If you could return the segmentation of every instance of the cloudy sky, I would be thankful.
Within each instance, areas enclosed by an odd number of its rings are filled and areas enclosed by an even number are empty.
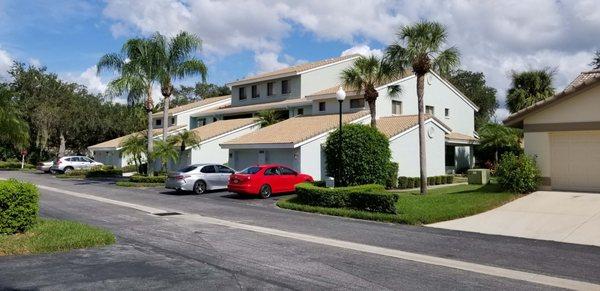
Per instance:
[[[65,1],[61,0],[19,1],[0,0],[0,79],[6,79],[6,70],[12,60],[47,66],[50,71],[58,73],[62,78],[79,82],[98,92],[104,90],[111,74],[96,76],[94,65],[102,54],[117,51],[127,38],[147,35],[157,31],[166,34],[174,34],[182,30],[193,32],[203,39],[203,50],[199,55],[209,66],[209,81],[221,84],[249,75],[298,63],[332,57],[352,52],[381,54],[386,45],[395,40],[395,33],[400,26],[426,19],[446,24],[449,34],[448,45],[457,46],[462,55],[462,68],[484,72],[490,84],[499,90],[499,98],[503,103],[510,70],[550,67],[557,69],[556,86],[560,90],[581,71],[588,70],[594,49],[600,48],[600,11],[597,0],[568,1],[549,0],[457,1],[314,0],[296,1],[273,1],[147,0]],[[500,110],[497,115],[504,116],[504,110]]]

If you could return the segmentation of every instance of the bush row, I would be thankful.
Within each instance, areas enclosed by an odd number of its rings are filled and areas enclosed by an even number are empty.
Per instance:
[[[373,184],[349,187],[327,188],[318,187],[312,184],[304,183],[296,186],[297,201],[304,204],[314,206],[340,208],[350,208],[364,211],[390,213],[397,213],[396,204],[399,198],[399,194],[386,192],[383,186]]]
[[[148,176],[138,175],[134,175],[129,178],[129,182],[140,183],[163,183],[165,182],[167,177],[165,176]]]
[[[0,169],[14,170],[15,169],[21,169],[21,163],[17,161],[0,161]],[[35,165],[25,163],[24,166],[25,169],[34,169],[35,167]]]
[[[122,166],[122,171],[125,172],[138,172],[138,167],[135,165],[128,165],[123,167]]]
[[[39,208],[39,195],[37,187],[32,184],[11,179],[6,181],[0,181],[0,234],[13,234],[19,232],[23,232],[29,229],[37,220]]]
[[[416,188],[420,186],[420,177],[406,177],[402,176],[398,178],[398,189],[405,189]],[[427,178],[427,185],[433,185],[452,184],[454,177],[451,175],[445,175],[443,176],[435,176]]]
[[[122,169],[117,169],[113,167],[95,167],[91,169],[85,174],[86,178],[92,178],[111,177],[121,177],[123,173]]]

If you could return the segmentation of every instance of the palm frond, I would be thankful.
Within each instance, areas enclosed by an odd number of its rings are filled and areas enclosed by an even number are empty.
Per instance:
[[[451,47],[447,49],[440,52],[433,60],[432,65],[432,69],[437,72],[443,77],[448,77],[453,69],[455,69],[460,63],[460,54],[456,47]]]

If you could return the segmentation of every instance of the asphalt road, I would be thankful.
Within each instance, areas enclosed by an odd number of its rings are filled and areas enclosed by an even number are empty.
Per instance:
[[[110,229],[117,237],[117,244],[102,248],[79,250],[56,254],[0,257],[0,289],[194,289],[369,289],[386,290],[513,289],[517,290],[554,289],[553,279],[600,284],[600,248],[596,247],[462,232],[356,220],[278,209],[274,204],[277,197],[266,200],[242,198],[228,192],[215,192],[202,195],[181,195],[161,188],[131,189],[116,187],[113,182],[60,180],[49,175],[15,172],[0,172],[0,178],[14,177],[41,185],[41,215],[45,217],[76,220]],[[515,271],[551,278],[538,283],[505,275]],[[184,213],[176,216],[158,216],[139,210],[138,206],[156,208],[169,212]],[[426,262],[407,258],[404,254],[426,255],[445,263]],[[475,266],[471,271],[452,266],[465,263]],[[497,268],[498,274],[482,271],[489,267]],[[404,255],[397,257],[389,254],[400,251]],[[348,247],[342,244],[359,245],[360,249]],[[600,285],[586,285],[591,290]],[[71,193],[90,195],[84,198]]]

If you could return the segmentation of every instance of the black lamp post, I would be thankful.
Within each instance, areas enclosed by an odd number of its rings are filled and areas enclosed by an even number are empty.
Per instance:
[[[338,176],[335,182],[337,186],[338,185],[338,181],[341,181],[342,171],[343,167],[342,146],[343,142],[342,127],[342,108],[343,100],[344,102],[346,96],[346,92],[343,89],[341,85],[336,93],[336,99],[338,100],[339,104],[339,137],[340,135],[339,144],[339,148],[338,153],[339,157],[339,165],[340,169],[338,171]]]

